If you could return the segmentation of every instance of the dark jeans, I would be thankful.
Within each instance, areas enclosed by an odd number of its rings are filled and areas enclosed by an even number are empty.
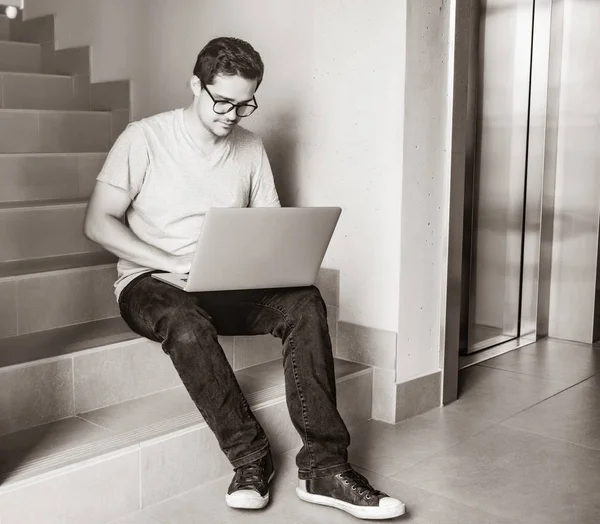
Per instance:
[[[336,408],[336,390],[331,342],[328,329],[326,307],[318,289],[314,287],[188,293],[153,278],[147,272],[128,284],[118,297],[121,316],[135,333],[161,343],[163,349],[170,357],[183,383],[232,465],[236,467],[249,463],[267,454],[269,447],[267,437],[250,409],[216,335],[230,336],[270,334],[282,339],[286,399],[290,417],[304,444],[296,458],[300,479],[316,478],[348,470],[347,451],[350,440],[347,429]]]

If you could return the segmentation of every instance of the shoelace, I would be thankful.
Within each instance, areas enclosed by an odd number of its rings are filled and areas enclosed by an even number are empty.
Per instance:
[[[241,467],[237,470],[239,477],[237,482],[240,487],[244,487],[253,485],[257,481],[261,481],[261,476],[264,469],[262,465],[256,463],[252,463]]]
[[[348,471],[340,474],[340,478],[345,485],[350,485],[352,491],[357,491],[359,496],[362,496],[366,494],[366,500],[386,495],[382,492],[377,490],[370,484],[366,478],[354,470]]]

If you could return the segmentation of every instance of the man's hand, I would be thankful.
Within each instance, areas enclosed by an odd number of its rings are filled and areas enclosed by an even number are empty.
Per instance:
[[[174,273],[183,274],[189,273],[191,266],[193,256],[193,252],[192,254],[180,255],[170,255],[168,262],[168,267],[166,267],[167,271]]]

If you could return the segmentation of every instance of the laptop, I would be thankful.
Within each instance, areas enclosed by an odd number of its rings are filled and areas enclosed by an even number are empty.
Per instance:
[[[341,207],[284,207],[280,208],[210,208],[206,214],[193,258],[189,274],[153,273],[152,277],[189,292],[309,286],[313,285],[341,213]]]

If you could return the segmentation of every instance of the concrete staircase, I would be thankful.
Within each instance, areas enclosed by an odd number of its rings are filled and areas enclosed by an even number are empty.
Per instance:
[[[52,16],[27,21],[0,19],[0,523],[5,524],[105,524],[232,472],[213,436],[187,395],[170,361],[157,344],[135,336],[120,319],[113,293],[116,258],[82,236],[82,222],[86,204],[108,149],[129,120],[129,85],[127,81],[90,84],[89,48],[54,50],[54,21]],[[277,454],[300,446],[300,439],[289,421],[284,393],[280,342],[270,337],[221,337],[221,342],[250,403],[268,434]],[[349,425],[371,418],[372,369],[366,366],[337,359],[339,409]],[[339,277],[335,270],[322,269],[317,283],[328,305],[332,341],[336,347]]]

